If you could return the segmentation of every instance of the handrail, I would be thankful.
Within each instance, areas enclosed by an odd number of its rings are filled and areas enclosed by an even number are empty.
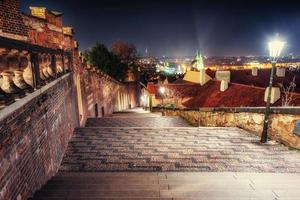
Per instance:
[[[2,121],[14,112],[19,109],[23,107],[29,102],[33,100],[34,98],[41,97],[42,99],[41,95],[47,91],[49,89],[56,85],[61,81],[66,79],[71,76],[71,72],[68,73],[54,80],[46,85],[41,87],[41,88],[35,90],[33,93],[29,94],[26,96],[10,105],[6,106],[1,110],[0,111],[0,122]]]
[[[56,54],[60,54],[70,55],[71,53],[67,51],[65,51],[61,49],[53,49],[32,44],[26,42],[13,39],[0,36],[0,43],[1,47],[3,47],[15,49],[22,50],[26,50],[34,52],[45,53]]]

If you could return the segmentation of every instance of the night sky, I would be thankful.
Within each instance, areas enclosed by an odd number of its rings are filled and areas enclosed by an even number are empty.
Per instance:
[[[199,1],[179,0],[159,2],[150,0],[146,1],[134,1],[108,0],[102,1],[78,0],[24,0],[22,3],[22,11],[29,12],[28,6],[44,6],[51,10],[60,11],[64,13],[64,24],[74,26],[76,34],[75,37],[79,42],[81,51],[94,45],[96,41],[100,41],[110,47],[113,42],[120,40],[130,42],[136,45],[141,55],[145,53],[146,47],[150,55],[159,56],[191,56],[195,54],[196,49],[200,49],[205,55],[210,56],[267,55],[267,43],[270,37],[278,33],[287,42],[287,46],[284,52],[286,54],[300,55],[300,5],[286,1],[281,1],[281,3],[257,1],[224,2],[208,1],[203,2]]]

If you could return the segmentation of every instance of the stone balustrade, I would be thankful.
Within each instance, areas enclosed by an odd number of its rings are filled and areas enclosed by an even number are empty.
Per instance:
[[[173,109],[167,108],[163,109],[154,107],[152,111],[159,111],[163,112],[167,115],[172,116],[180,116],[182,117],[195,126],[223,127],[239,127],[260,136],[262,132],[265,108],[263,107],[249,107],[227,108],[209,108],[187,109]],[[295,131],[295,126],[297,121],[300,120],[300,107],[271,107],[271,113],[269,127],[268,132],[270,138],[282,143],[293,148],[300,149],[300,137]]]
[[[20,49],[20,45],[11,44],[8,40],[4,44],[0,43],[0,107],[1,109],[17,101],[37,89],[51,82],[71,70],[71,59],[70,55],[59,50],[55,51],[52,50],[48,52],[48,49],[42,48],[40,52],[34,49],[29,45],[24,43]]]

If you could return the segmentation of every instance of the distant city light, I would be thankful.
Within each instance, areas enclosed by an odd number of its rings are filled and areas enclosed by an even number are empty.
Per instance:
[[[256,67],[254,68],[259,67],[260,63],[258,61],[254,61],[249,63],[248,64],[252,67]]]

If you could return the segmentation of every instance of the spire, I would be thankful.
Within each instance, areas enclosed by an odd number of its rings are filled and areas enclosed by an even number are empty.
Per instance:
[[[197,50],[195,58],[193,62],[193,64],[195,64],[197,69],[200,70],[200,69],[204,69],[204,65],[203,60],[201,53],[200,54],[198,50]]]

